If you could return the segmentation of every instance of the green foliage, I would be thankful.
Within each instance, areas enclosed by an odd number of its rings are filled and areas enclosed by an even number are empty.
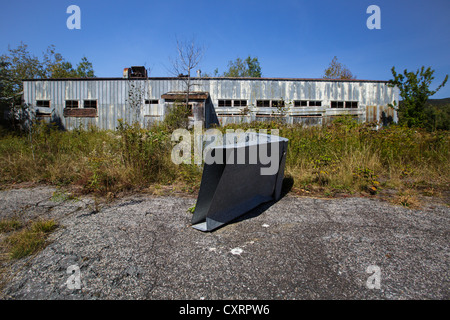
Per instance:
[[[223,77],[255,77],[259,78],[262,77],[261,69],[260,64],[257,57],[252,58],[249,56],[244,60],[238,57],[235,61],[229,61],[228,66],[228,71],[224,72]]]
[[[172,131],[179,128],[188,128],[190,111],[189,110],[184,103],[180,102],[176,102],[168,109],[163,122],[163,126],[168,130]]]
[[[15,232],[7,237],[3,240],[3,244],[8,248],[9,257],[12,259],[19,259],[34,253],[40,249],[45,245],[45,241],[48,236],[57,226],[56,222],[53,220],[40,220],[33,222],[28,226],[19,231]]]
[[[65,192],[61,190],[55,190],[57,191],[53,192],[51,199],[54,202],[59,202],[72,201],[76,201],[77,199],[73,194]]]
[[[355,180],[360,182],[361,188],[363,191],[367,191],[371,194],[377,194],[380,183],[378,180],[378,176],[373,172],[375,171],[369,168],[362,168],[358,167],[353,170],[354,180]]]
[[[443,189],[449,183],[450,171],[449,155],[450,135],[448,131],[430,132],[394,125],[381,130],[374,130],[373,125],[369,123],[360,124],[348,117],[337,118],[333,123],[323,127],[303,127],[299,125],[289,125],[272,122],[228,125],[220,130],[241,128],[246,130],[251,128],[255,130],[279,128],[281,136],[288,138],[289,142],[286,163],[286,173],[294,179],[294,190],[319,190],[323,193],[333,194],[339,190],[346,192],[364,192],[372,194],[376,194],[384,187],[396,188],[407,185],[419,185],[423,183]]]
[[[199,188],[202,173],[201,168],[194,164],[175,165],[171,160],[171,152],[174,144],[171,140],[172,128],[179,128],[176,122],[156,125],[144,130],[137,123],[129,124],[121,120],[116,131],[99,130],[94,127],[85,128],[81,127],[72,131],[60,131],[41,122],[36,125],[31,136],[10,133],[0,138],[0,184],[9,184],[27,181],[49,183],[60,186],[77,186],[81,192],[105,195],[131,189],[151,188],[156,185],[161,186],[158,190],[167,189],[193,193]],[[395,125],[376,131],[371,124],[360,124],[344,116],[325,126],[306,127],[277,122],[261,122],[233,124],[217,128],[225,133],[227,129],[255,130],[264,129],[278,129],[280,135],[289,139],[285,174],[293,179],[293,190],[315,190],[331,195],[338,191],[353,192],[377,193],[385,187],[420,186],[426,185],[435,189],[448,188],[450,173],[449,151],[450,143],[450,131],[429,132],[425,130]],[[57,191],[51,198],[55,201],[65,201],[68,196]]]
[[[80,62],[80,63],[77,64],[76,73],[77,73],[77,77],[84,78],[90,78],[95,77],[95,76],[92,63],[86,58],[88,57],[83,56]]]
[[[187,212],[193,214],[194,214],[196,206],[195,203],[193,206],[187,209]]]
[[[354,79],[357,77],[352,74],[352,73],[346,66],[341,63],[337,61],[337,57],[335,56],[332,60],[328,68],[325,69],[323,78],[328,79]]]
[[[427,112],[426,105],[428,98],[438,92],[446,83],[448,79],[448,74],[441,84],[434,90],[430,90],[430,86],[434,78],[434,71],[429,66],[426,70],[423,65],[420,69],[415,72],[409,72],[405,69],[403,74],[395,72],[395,66],[391,69],[394,79],[390,80],[390,86],[395,86],[399,88],[401,100],[400,106],[390,105],[398,111],[399,119],[399,124],[408,126],[409,127],[418,127],[431,129],[436,126],[436,114],[431,110]]]
[[[81,59],[80,63],[78,63],[76,68],[73,67],[72,63],[66,61],[60,53],[57,53],[54,45],[50,45],[47,50],[43,57],[42,66],[44,73],[43,78],[80,78],[95,77],[92,64],[85,56]]]
[[[22,79],[53,78],[95,77],[92,64],[86,57],[82,58],[80,62],[75,69],[71,63],[65,60],[60,53],[57,53],[54,45],[49,46],[43,56],[42,60],[29,52],[27,44],[22,43],[15,49],[9,48],[8,53],[0,56],[0,107],[4,110],[16,104],[21,105]]]
[[[425,107],[425,113],[427,121],[426,124],[426,129],[430,131],[443,130],[450,130],[450,104],[446,104],[441,106],[432,105],[428,103]]]
[[[171,163],[163,155],[167,155],[170,150],[170,137],[168,131],[150,130],[142,129],[137,122],[131,125],[119,120],[119,125],[117,130],[120,137],[119,144],[119,149],[121,153],[123,164],[135,174],[139,175],[143,181],[152,182],[158,181],[162,178],[172,178],[171,171],[168,167],[171,167]],[[159,173],[168,173],[168,177],[165,177]]]

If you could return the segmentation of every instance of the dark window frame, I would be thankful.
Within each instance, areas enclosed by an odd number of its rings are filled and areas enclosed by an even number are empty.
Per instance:
[[[306,100],[294,100],[294,107],[307,107],[308,105],[308,101]]]
[[[219,99],[218,102],[218,107],[232,107],[233,105],[233,101],[230,99]]]
[[[286,105],[285,101],[283,100],[271,100],[271,107],[274,108],[284,108]]]
[[[98,107],[98,101],[95,99],[84,99],[83,102],[83,108],[88,108],[97,109]],[[86,107],[86,103],[87,101],[89,105],[90,103],[95,102],[95,107],[89,106],[91,105],[87,106]]]
[[[345,101],[345,108],[358,108],[358,101]]]
[[[65,100],[65,108],[79,108],[80,106],[79,100],[75,100],[69,99],[67,100]],[[76,102],[76,106],[72,106],[74,105],[74,102]]]
[[[318,107],[322,106],[322,101],[320,100],[312,100],[308,101],[308,104],[309,106]]]
[[[159,100],[157,99],[145,99],[144,104],[156,105],[159,104]]]
[[[247,105],[247,100],[237,99],[235,100],[233,100],[233,106],[236,107],[246,107]]]

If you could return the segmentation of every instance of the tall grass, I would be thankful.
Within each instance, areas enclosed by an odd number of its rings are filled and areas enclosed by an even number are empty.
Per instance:
[[[170,141],[173,128],[164,123],[144,130],[139,125],[120,122],[116,131],[99,130],[95,128],[81,128],[71,131],[60,131],[43,124],[36,126],[32,136],[9,134],[0,138],[0,183],[7,184],[28,181],[77,186],[83,191],[103,194],[158,185],[181,186],[185,190],[198,191],[202,170],[194,164],[175,165],[171,160],[170,155],[174,142]],[[450,174],[449,159],[449,149],[450,135],[448,131],[430,133],[415,129],[393,126],[376,131],[371,124],[357,124],[345,118],[323,127],[303,127],[299,125],[288,125],[277,122],[230,125],[220,129],[280,129],[280,135],[289,139],[289,144],[286,165],[286,175],[294,180],[294,190],[318,191],[327,193],[338,192],[366,192],[374,194],[383,188],[448,188]]]
[[[418,188],[429,187],[448,188],[450,176],[449,148],[450,142],[450,135],[448,131],[443,131],[430,133],[423,130],[412,129],[398,126],[393,126],[379,130],[374,130],[374,124],[359,124],[347,118],[342,118],[328,126],[304,127],[297,125],[285,125],[277,123],[261,124],[230,125],[226,128],[235,129],[239,127],[243,129],[254,128],[280,129],[280,135],[289,139],[289,143],[286,164],[286,173],[294,179],[294,187],[307,190],[311,189],[329,192],[343,191],[348,192],[367,192],[373,194],[377,193],[381,188]]]
[[[198,187],[202,172],[197,167],[191,168],[186,165],[178,166],[172,163],[170,156],[172,147],[171,132],[163,126],[156,126],[148,130],[140,128],[137,124],[131,125],[120,121],[116,131],[99,130],[93,127],[87,128],[81,128],[71,131],[61,131],[44,124],[37,125],[31,138],[25,135],[9,134],[0,138],[0,184],[6,184],[28,182],[48,183],[63,186],[72,185],[81,187],[82,192],[88,193],[93,192],[101,194],[139,188],[144,188],[154,184],[190,183],[192,191]]]

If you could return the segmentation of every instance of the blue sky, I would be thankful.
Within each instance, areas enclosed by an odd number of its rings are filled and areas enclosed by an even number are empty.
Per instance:
[[[226,70],[228,61],[249,56],[258,57],[264,77],[320,78],[334,55],[360,79],[388,80],[392,77],[390,69],[394,65],[399,72],[405,69],[416,70],[423,65],[435,68],[435,87],[450,71],[450,0],[407,0],[403,1],[359,0],[326,0],[304,1],[299,0],[257,1],[235,0],[185,1],[152,1],[130,0],[126,1],[72,0],[45,1],[1,0],[0,21],[0,54],[6,53],[9,45],[14,48],[22,41],[28,45],[31,52],[40,57],[49,44],[54,44],[58,52],[75,65],[85,55],[93,64],[96,75],[102,77],[121,77],[123,68],[135,65],[144,65],[152,69],[150,76],[169,76],[170,62],[169,57],[175,57],[176,38],[182,40],[194,37],[199,44],[205,47],[205,54],[200,67],[203,71],[212,73],[216,67],[220,73]],[[67,15],[66,10],[73,3],[81,8],[81,30],[69,30],[66,26]],[[365,26],[370,14],[366,13],[367,7],[373,4],[381,8],[381,30],[370,30]],[[433,98],[450,97],[450,82],[437,94]]]

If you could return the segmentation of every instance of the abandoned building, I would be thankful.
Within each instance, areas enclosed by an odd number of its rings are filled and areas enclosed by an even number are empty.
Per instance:
[[[272,120],[277,117],[289,123],[301,123],[307,125],[322,125],[341,115],[351,115],[361,122],[370,121],[397,121],[397,113],[387,105],[399,102],[399,89],[388,86],[388,81],[278,78],[249,78],[201,77],[199,72],[198,76],[189,78],[189,99],[190,121],[201,120],[207,129],[212,124],[224,125],[230,123]],[[94,125],[102,129],[116,129],[119,119],[129,122],[138,121],[143,127],[162,120],[172,104],[186,100],[186,77],[147,77],[147,73],[137,67],[125,68],[123,78],[42,79],[23,80],[23,99],[35,112],[37,118],[59,123],[63,128],[70,130],[82,126]]]

